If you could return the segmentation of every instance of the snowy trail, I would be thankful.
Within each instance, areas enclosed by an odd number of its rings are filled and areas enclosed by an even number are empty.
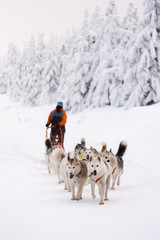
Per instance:
[[[27,108],[23,109],[19,106],[13,105],[6,109],[3,104],[3,115],[0,128],[1,133],[0,138],[0,148],[1,146],[0,158],[0,239],[5,240],[28,240],[37,239],[42,240],[59,239],[103,239],[128,239],[132,240],[149,239],[159,240],[159,234],[160,210],[159,206],[160,198],[160,175],[159,152],[155,145],[157,143],[156,137],[159,132],[156,123],[160,120],[160,116],[155,114],[154,118],[150,119],[148,118],[153,108],[146,113],[148,121],[152,122],[152,130],[147,120],[143,129],[140,121],[136,122],[137,111],[134,116],[133,111],[129,114],[120,111],[107,109],[105,113],[101,111],[102,117],[106,114],[106,118],[110,126],[114,125],[113,119],[119,115],[122,120],[124,114],[124,119],[134,119],[129,124],[136,124],[136,129],[139,133],[139,138],[138,140],[134,129],[130,128],[126,122],[120,120],[121,130],[118,125],[116,127],[118,143],[115,140],[114,134],[111,134],[112,129],[107,129],[106,132],[97,133],[97,139],[94,138],[93,127],[96,121],[96,116],[94,111],[90,111],[90,117],[85,111],[81,114],[71,115],[68,122],[66,137],[65,141],[67,150],[71,150],[75,144],[82,136],[86,137],[87,143],[100,148],[104,136],[114,136],[109,138],[108,145],[113,146],[114,153],[119,143],[119,139],[122,139],[122,134],[129,142],[129,147],[124,158],[125,162],[125,166],[124,173],[121,180],[121,187],[116,187],[116,191],[109,191],[109,199],[103,207],[98,205],[99,198],[97,188],[96,191],[97,199],[91,200],[90,185],[85,187],[82,201],[71,201],[71,194],[63,190],[63,184],[58,184],[55,174],[48,175],[46,167],[44,163],[44,145],[45,131],[40,132],[41,126],[45,123],[50,107],[39,107],[32,109]],[[154,143],[150,141],[150,148],[146,148],[148,141],[145,134],[147,134],[151,131],[150,139],[154,139]],[[93,126],[88,128],[85,136],[87,123],[94,117]],[[9,123],[14,127],[8,128],[9,121],[8,116],[12,115],[12,121]],[[144,145],[140,144],[143,139]]]

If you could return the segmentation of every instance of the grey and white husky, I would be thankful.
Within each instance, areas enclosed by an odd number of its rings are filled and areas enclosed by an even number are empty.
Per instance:
[[[88,170],[91,182],[91,190],[92,198],[94,198],[96,197],[95,192],[95,186],[97,183],[99,190],[100,199],[99,203],[100,205],[104,204],[104,200],[108,200],[108,191],[110,183],[111,173],[111,168],[108,164],[107,167],[101,158],[101,157],[97,155],[90,158],[90,160],[88,164]]]
[[[79,160],[80,160],[84,157],[83,156],[85,149],[86,141],[85,143],[85,138],[82,138],[81,141],[81,143],[76,144],[75,148],[74,149],[75,153]]]
[[[123,169],[124,163],[123,158],[122,158],[127,148],[127,142],[123,140],[123,141],[120,142],[118,150],[116,154],[113,154],[112,150],[108,151],[107,150],[107,145],[105,143],[103,144],[101,152],[103,161],[107,164],[111,165],[112,169],[112,184],[111,189],[115,190],[115,184],[117,179],[117,184],[119,187],[120,183],[120,178],[123,173]]]
[[[68,179],[72,194],[72,200],[78,200],[82,199],[82,196],[83,188],[87,181],[88,175],[87,177],[88,173],[87,166],[85,162],[81,160],[77,160],[79,159],[75,156],[72,158],[71,159],[70,154],[68,154],[68,159],[66,166],[66,170]],[[75,194],[75,189],[77,186],[77,194]]]

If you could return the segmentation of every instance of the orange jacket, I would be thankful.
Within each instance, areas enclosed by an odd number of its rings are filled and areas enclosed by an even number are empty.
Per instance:
[[[62,121],[59,122],[60,127],[61,126],[65,125],[65,124],[67,121],[67,115],[65,111],[64,112],[63,108],[61,108],[60,111],[63,111],[62,117]],[[52,120],[52,113],[57,109],[54,109],[54,110],[50,112],[47,123],[50,124],[51,124]]]

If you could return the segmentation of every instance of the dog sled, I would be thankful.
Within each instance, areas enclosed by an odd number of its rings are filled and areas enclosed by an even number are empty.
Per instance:
[[[63,144],[64,136],[62,130],[62,129],[60,126],[57,131],[53,133],[51,130],[49,141],[50,139],[51,146],[54,147],[61,146],[64,150]],[[55,126],[48,126],[46,129],[46,139],[48,139],[48,129],[51,128],[55,128]]]

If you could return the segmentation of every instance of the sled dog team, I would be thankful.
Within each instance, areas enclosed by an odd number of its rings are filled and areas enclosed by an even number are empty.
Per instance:
[[[99,189],[100,200],[99,203],[100,205],[104,204],[104,200],[108,200],[108,190],[112,179],[111,189],[115,189],[116,180],[119,187],[120,183],[120,178],[123,172],[123,156],[126,150],[127,146],[127,142],[123,140],[120,142],[118,150],[116,154],[113,153],[112,150],[108,151],[107,148],[107,144],[103,141],[100,152],[93,148],[86,148],[85,138],[81,138],[81,143],[76,144],[74,151],[66,153],[60,145],[52,146],[50,140],[46,139],[45,143],[47,151],[46,152],[46,163],[48,168],[48,172],[51,173],[52,168],[56,174],[58,178],[58,183],[64,182],[64,189],[72,193],[72,200],[78,200],[82,199],[82,194],[84,186],[89,183],[91,184],[91,194],[93,199],[96,197],[95,192],[95,185],[97,185]],[[77,187],[77,193],[74,191]]]

